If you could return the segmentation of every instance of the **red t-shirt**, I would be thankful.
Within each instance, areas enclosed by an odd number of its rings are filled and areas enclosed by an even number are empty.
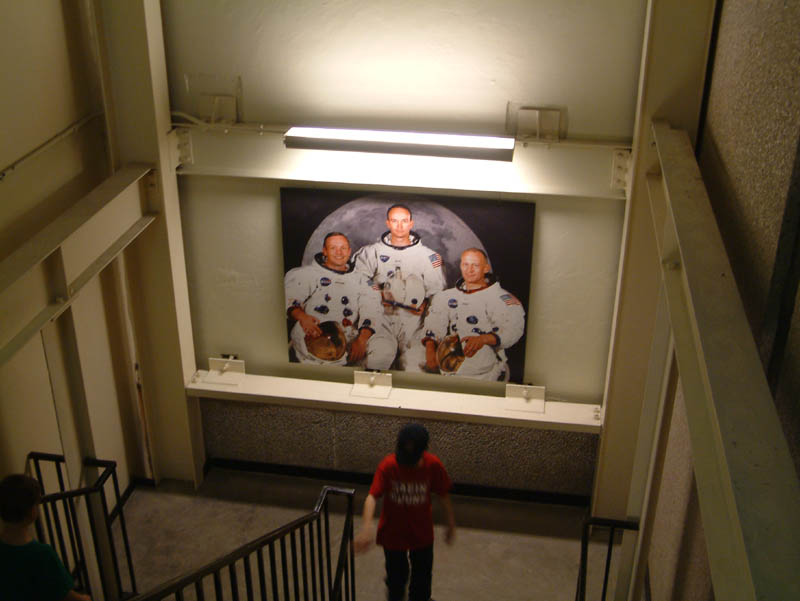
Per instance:
[[[451,487],[451,481],[441,461],[433,454],[424,451],[421,466],[407,467],[399,465],[394,453],[385,457],[378,466],[369,493],[377,499],[385,495],[377,533],[377,543],[390,550],[409,550],[427,547],[433,543],[433,528],[431,492],[446,496]]]

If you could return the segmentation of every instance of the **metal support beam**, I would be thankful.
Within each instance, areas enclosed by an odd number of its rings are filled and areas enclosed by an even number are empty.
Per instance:
[[[796,575],[800,559],[800,487],[726,253],[694,155],[689,135],[662,122],[653,123],[653,134],[661,168],[666,209],[663,232],[658,232],[663,279],[675,343],[675,350],[687,412],[697,486],[715,597],[722,599],[782,600],[800,598],[800,578]]]

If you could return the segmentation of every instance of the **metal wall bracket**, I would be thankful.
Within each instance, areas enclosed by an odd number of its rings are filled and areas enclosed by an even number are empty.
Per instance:
[[[536,386],[512,384],[506,384],[506,394],[505,398],[504,409],[508,410],[541,413],[545,412],[545,386]]]
[[[631,177],[631,151],[623,149],[618,149],[614,151],[612,161],[612,177],[611,186],[612,190],[625,192],[627,194],[630,185]]]
[[[392,389],[392,373],[361,371],[354,371],[354,384],[350,395],[377,398],[388,398]]]
[[[238,386],[243,379],[245,374],[245,362],[241,360],[218,358],[209,358],[209,371],[204,376],[202,380],[204,383],[217,384],[222,384]]]

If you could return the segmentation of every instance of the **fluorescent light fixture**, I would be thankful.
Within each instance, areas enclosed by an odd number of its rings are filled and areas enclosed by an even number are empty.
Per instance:
[[[284,135],[284,143],[287,148],[296,148],[423,155],[478,159],[512,161],[515,141],[513,137],[500,137],[391,131],[293,127]]]

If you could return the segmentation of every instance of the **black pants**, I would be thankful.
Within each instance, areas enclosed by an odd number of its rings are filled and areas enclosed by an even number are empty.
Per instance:
[[[404,595],[406,584],[409,579],[409,558],[410,560],[410,570],[409,601],[429,601],[431,593],[433,554],[433,545],[421,549],[409,551],[398,551],[384,549],[386,570],[386,582],[390,601],[401,601]]]

